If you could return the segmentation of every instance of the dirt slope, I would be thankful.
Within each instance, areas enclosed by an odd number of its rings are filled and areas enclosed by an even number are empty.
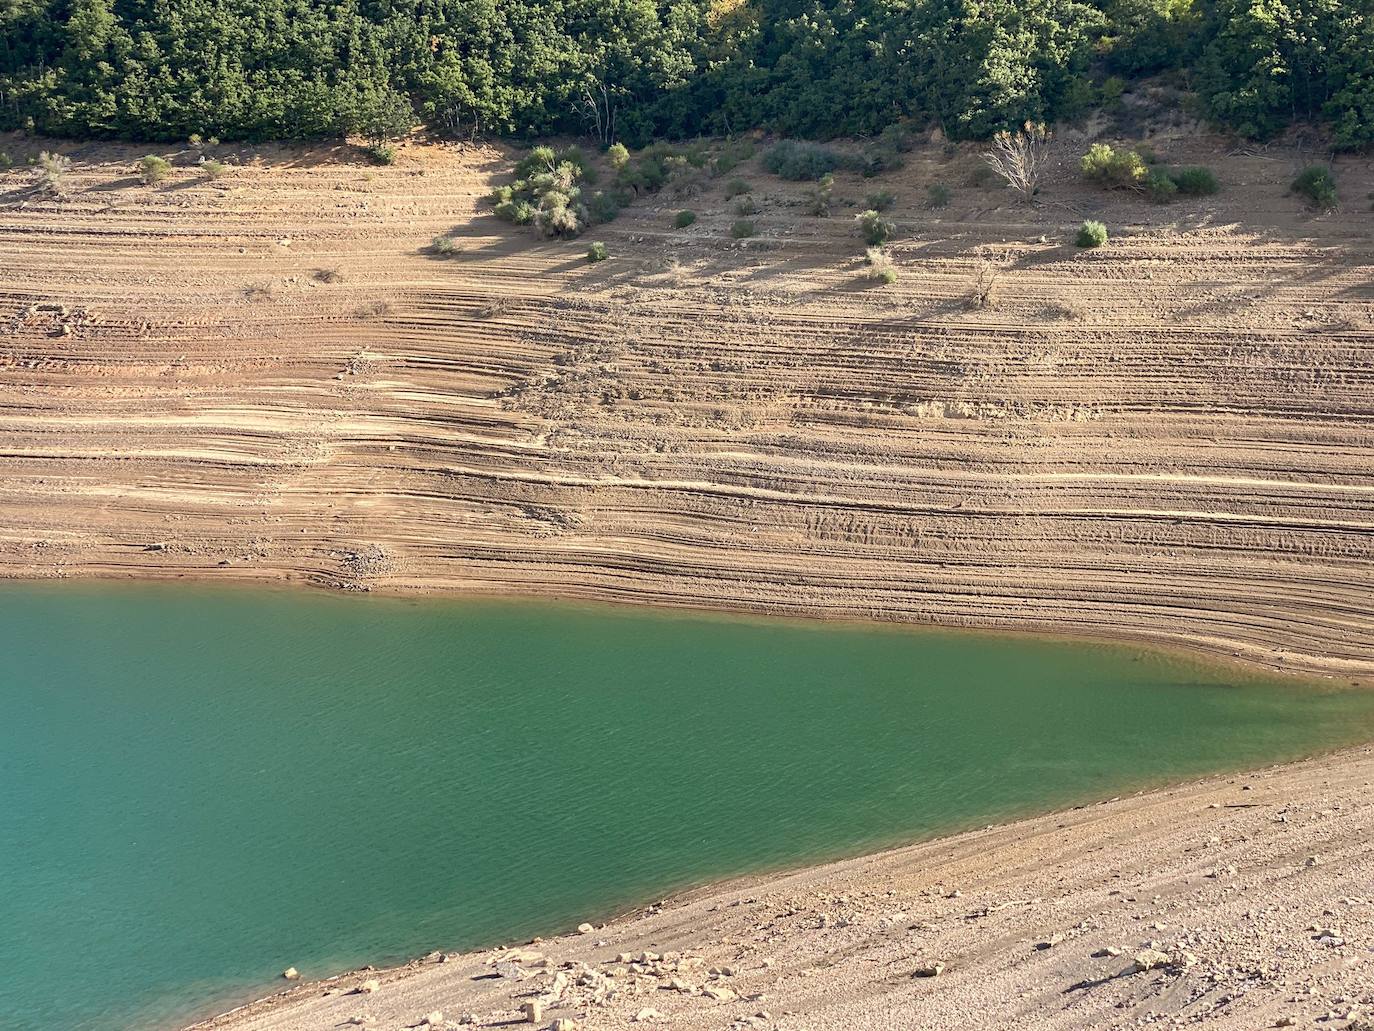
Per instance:
[[[375,1031],[419,1027],[436,1011],[442,1016],[429,1029],[549,1027],[561,1017],[584,1029],[660,1028],[693,1031],[757,1028],[778,1031],[926,1031],[975,1028],[1047,1031],[1193,1026],[1222,1031],[1288,1026],[1366,1031],[1374,1008],[1374,899],[1368,825],[1374,814],[1374,755],[1368,749],[1242,777],[1220,778],[795,873],[706,889],[584,933],[536,943],[523,950],[439,955],[384,973],[362,972],[299,988],[196,1028],[241,1031],[331,1031],[361,1017]],[[521,1023],[520,1005],[544,999],[538,1023]],[[1136,957],[1153,950],[1158,968],[1135,972]],[[937,977],[917,976],[937,963],[945,967]],[[371,979],[379,986],[372,994],[355,991]]]
[[[297,579],[346,588],[528,592],[794,613],[1117,634],[1191,644],[1280,666],[1361,680],[1374,677],[1374,225],[1365,196],[1374,185],[1368,160],[1337,164],[1346,210],[1315,218],[1283,192],[1301,158],[1288,150],[1222,155],[1214,138],[1185,136],[1156,143],[1168,161],[1207,160],[1228,184],[1221,196],[1160,207],[1082,187],[1071,167],[1083,140],[1064,139],[1055,176],[1033,209],[969,180],[977,155],[924,146],[904,170],[874,182],[840,175],[835,194],[856,201],[878,187],[896,192],[898,284],[865,283],[851,206],[824,220],[801,214],[801,188],[744,167],[763,207],[757,240],[734,242],[720,181],[692,199],[650,198],[596,232],[614,258],[587,266],[583,242],[543,243],[484,214],[478,199],[510,164],[492,148],[408,146],[395,167],[369,168],[350,151],[261,151],[212,184],[181,164],[165,184],[145,188],[129,172],[141,150],[73,146],[72,196],[59,202],[33,196],[24,168],[0,176],[0,575]],[[1114,237],[1100,252],[1082,253],[1065,241],[1086,214],[1105,218]],[[464,240],[465,252],[447,260],[425,253],[431,237],[447,231]],[[995,273],[995,305],[969,308],[974,280]],[[924,189],[937,181],[954,189],[949,207],[927,210]],[[670,216],[683,206],[701,213],[695,227],[673,231]],[[37,146],[9,138],[0,147],[20,156]]]

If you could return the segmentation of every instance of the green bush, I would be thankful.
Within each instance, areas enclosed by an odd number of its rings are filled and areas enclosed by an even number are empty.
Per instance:
[[[751,220],[741,219],[734,222],[731,227],[731,237],[738,239],[747,238],[755,235],[756,230],[755,223]]]
[[[870,209],[856,216],[856,220],[860,235],[866,244],[870,246],[878,246],[888,241],[895,231],[895,225],[890,221],[884,218],[875,210]]]
[[[1080,166],[1085,178],[1109,188],[1134,188],[1143,185],[1149,173],[1145,160],[1134,150],[1115,151],[1110,145],[1099,143],[1093,145],[1081,160]]]
[[[804,141],[784,140],[777,143],[764,154],[763,163],[766,170],[784,179],[794,181],[817,180],[841,166],[842,158],[836,151],[822,145]]]
[[[750,192],[750,187],[748,183],[741,179],[736,178],[729,181],[725,186],[724,195],[726,200],[730,200],[738,196],[746,194]]]
[[[140,159],[136,167],[137,174],[142,182],[146,185],[154,185],[166,178],[171,169],[170,162],[158,156],[149,154]]]
[[[459,253],[461,249],[461,242],[456,238],[449,235],[435,236],[431,243],[431,251],[440,256],[448,257]]]
[[[1193,166],[1179,169],[1171,173],[1179,193],[1189,196],[1204,196],[1216,194],[1220,190],[1220,185],[1214,173],[1205,167]]]
[[[366,151],[373,161],[380,165],[393,165],[397,156],[396,148],[388,143],[380,143],[369,146]]]
[[[688,227],[695,223],[697,217],[695,212],[690,210],[684,210],[678,212],[674,218],[673,223],[674,227],[678,229],[683,229]]]
[[[927,206],[931,208],[942,208],[949,204],[952,196],[951,191],[945,184],[937,183],[927,187]]]
[[[746,195],[737,199],[733,207],[735,215],[744,216],[757,214],[760,210],[760,206],[751,195]]]
[[[605,244],[600,242],[595,242],[590,245],[587,254],[587,261],[590,263],[597,263],[605,260],[609,257],[609,253]]]
[[[1170,175],[1160,170],[1151,170],[1144,180],[1144,190],[1151,200],[1157,203],[1167,203],[1174,200],[1179,191],[1178,185]]]
[[[533,221],[535,209],[531,203],[524,199],[513,199],[498,203],[494,209],[494,214],[499,218],[521,226],[528,225]]]
[[[216,180],[222,177],[227,171],[227,167],[224,163],[217,160],[206,160],[200,164],[200,170],[205,177],[210,180]]]
[[[610,222],[617,218],[622,208],[621,198],[613,192],[598,190],[593,193],[586,203],[589,221],[594,224],[600,224]]]
[[[606,153],[609,161],[613,169],[617,171],[621,170],[628,164],[630,157],[628,149],[621,142],[617,142],[610,145]]]
[[[1076,237],[1076,243],[1078,247],[1087,249],[1099,247],[1106,243],[1108,239],[1108,232],[1106,226],[1101,221],[1085,220],[1078,230]]]
[[[880,190],[867,195],[865,202],[866,208],[881,212],[889,210],[895,204],[896,198],[895,194],[888,190]]]
[[[1331,169],[1324,165],[1313,165],[1304,170],[1291,184],[1290,191],[1306,198],[1312,207],[1321,210],[1329,210],[1335,208],[1338,202],[1338,196],[1335,179]]]
[[[725,142],[711,161],[711,175],[716,176],[725,175],[754,156],[754,144],[748,140],[731,139]]]

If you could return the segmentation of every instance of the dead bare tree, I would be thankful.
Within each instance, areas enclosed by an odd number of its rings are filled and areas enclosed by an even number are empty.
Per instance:
[[[602,145],[607,146],[615,140],[615,128],[616,110],[611,89],[602,81],[588,79],[583,82],[577,98],[577,103],[588,123],[590,129]]]
[[[989,165],[1025,202],[1030,202],[1038,190],[1041,174],[1048,152],[1051,135],[1044,123],[1027,121],[1021,130],[1014,133],[1003,129],[994,136],[994,149],[983,156]]]

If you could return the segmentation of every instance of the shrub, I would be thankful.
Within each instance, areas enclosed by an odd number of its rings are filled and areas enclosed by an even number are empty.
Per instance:
[[[1078,247],[1087,249],[1099,247],[1106,243],[1109,235],[1106,226],[1099,221],[1085,220],[1077,231],[1076,242]]]
[[[171,168],[170,162],[158,156],[149,154],[140,159],[136,166],[136,171],[141,181],[146,185],[154,185],[166,178]]]
[[[9,170],[13,165],[13,160],[9,153],[4,151],[0,151],[0,171]]]
[[[598,190],[587,201],[588,220],[595,224],[611,222],[617,218],[622,208],[621,198],[616,194]]]
[[[515,166],[518,177],[514,183],[494,188],[490,196],[496,216],[517,225],[533,225],[545,235],[566,238],[576,237],[591,220],[608,221],[619,213],[619,205],[615,198],[600,191],[592,196],[590,205],[584,201],[581,186],[589,160],[581,150],[575,147],[559,152],[542,144],[531,149]]]
[[[609,257],[609,253],[605,244],[600,242],[595,242],[590,245],[587,254],[587,261],[590,263],[597,263],[605,260]]]
[[[879,247],[871,247],[866,250],[865,258],[867,269],[867,278],[887,284],[891,284],[897,281],[898,273],[895,264],[890,255]]]
[[[526,179],[535,174],[552,169],[557,163],[557,154],[551,146],[545,145],[539,145],[532,148],[515,166],[515,173],[518,179]]]
[[[1093,145],[1081,160],[1080,166],[1085,178],[1109,188],[1132,188],[1141,186],[1148,175],[1146,163],[1135,150],[1117,151],[1107,144],[1098,143]]]
[[[210,180],[216,180],[222,177],[227,171],[227,167],[224,163],[217,160],[208,160],[201,163],[200,168],[203,175]]]
[[[523,199],[514,199],[498,203],[493,211],[496,216],[517,225],[529,225],[534,219],[534,207],[527,201]]]
[[[747,238],[755,235],[756,230],[755,223],[751,220],[741,219],[734,222],[731,227],[731,237],[738,239]]]
[[[692,225],[696,221],[697,217],[695,212],[690,210],[684,210],[678,212],[674,218],[673,223],[674,227],[678,229],[684,229]]]
[[[774,145],[764,156],[763,163],[766,170],[784,179],[794,181],[817,180],[841,166],[842,160],[839,154],[831,149],[816,143],[790,140],[783,140]]]
[[[990,263],[985,263],[980,266],[966,298],[967,307],[972,310],[983,310],[998,307],[998,283],[1001,269]]]
[[[1334,176],[1330,168],[1324,165],[1315,165],[1307,168],[1294,180],[1290,188],[1290,192],[1296,193],[1306,198],[1311,206],[1320,210],[1328,210],[1337,206],[1338,196]]]
[[[441,235],[433,238],[431,245],[432,252],[440,256],[447,257],[452,256],[460,252],[461,244],[458,239],[450,235]]]
[[[40,192],[52,197],[59,198],[64,196],[69,192],[66,177],[71,165],[70,159],[61,154],[41,151],[37,161],[39,173],[37,187]]]
[[[753,157],[754,151],[754,144],[748,140],[728,140],[722,146],[719,152],[711,161],[711,175],[716,176],[727,174],[739,165]]]
[[[730,181],[726,184],[724,194],[726,200],[730,200],[736,197],[750,192],[750,187],[748,183],[741,179],[736,178]]]
[[[827,173],[813,186],[809,188],[807,193],[806,210],[809,215],[820,217],[827,217],[831,210],[834,179],[832,175]]]
[[[900,123],[894,123],[887,126],[878,136],[878,143],[887,149],[901,153],[909,152],[915,146],[915,137],[908,128]]]
[[[1151,170],[1144,180],[1144,189],[1151,200],[1157,203],[1167,203],[1174,200],[1179,191],[1178,185],[1168,173],[1160,170]]]
[[[366,151],[373,161],[380,165],[393,165],[397,156],[396,148],[392,144],[386,143],[377,143],[369,146]]]
[[[737,199],[734,205],[734,214],[741,216],[746,216],[756,214],[760,211],[760,207],[751,195],[746,195]]]
[[[1218,192],[1220,188],[1219,182],[1212,171],[1204,167],[1193,166],[1183,168],[1171,173],[1179,193],[1190,196],[1201,196],[1212,195]]]
[[[884,218],[875,210],[870,209],[855,217],[859,232],[865,243],[871,246],[878,246],[888,241],[895,231],[895,225],[890,221]]]
[[[951,190],[943,184],[937,183],[927,187],[927,206],[931,208],[941,208],[947,206],[951,199]]]
[[[621,143],[617,142],[612,144],[607,150],[607,157],[613,169],[617,171],[621,170],[629,163],[630,157],[628,149]]]
[[[881,212],[889,210],[895,203],[897,197],[891,191],[881,190],[867,195],[865,202],[866,208]]]

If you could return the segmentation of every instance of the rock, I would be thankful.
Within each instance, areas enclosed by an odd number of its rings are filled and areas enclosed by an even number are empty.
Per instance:
[[[429,1013],[422,1019],[419,1026],[423,1028],[429,1028],[442,1029],[445,1023],[442,1011],[435,1010]]]
[[[1296,1026],[1297,1022],[1296,1018],[1290,1015],[1280,1016],[1275,1023],[1274,1027],[1289,1027]]]
[[[577,1024],[572,1018],[561,1017],[554,1020],[549,1027],[549,1031],[575,1031]]]
[[[732,1001],[738,998],[737,993],[728,987],[717,985],[709,985],[702,989],[703,995],[717,1001]]]
[[[369,994],[377,992],[380,987],[380,982],[376,979],[370,979],[363,982],[355,988],[355,993],[360,994]]]
[[[633,960],[633,956],[630,953],[622,952],[616,954],[615,963],[628,964]]]
[[[1122,950],[1113,946],[1109,946],[1103,948],[1092,954],[1094,958],[1114,958],[1118,957],[1122,954]]]
[[[942,975],[946,968],[943,962],[938,961],[916,968],[913,972],[913,977],[937,977]]]
[[[1133,956],[1132,973],[1139,973],[1167,966],[1170,961],[1169,955],[1155,949],[1146,949]]]
[[[709,973],[716,976],[729,977],[736,976],[737,969],[731,966],[714,966],[709,969]]]
[[[1047,939],[1036,943],[1035,949],[1043,951],[1051,948],[1060,943],[1063,939],[1062,934],[1054,934]]]
[[[578,925],[577,929],[580,934],[587,934],[594,933],[595,927],[590,923],[585,922]]]
[[[282,973],[282,977],[288,980],[296,980],[300,978],[300,975],[297,969],[293,967],[287,967]]]
[[[537,1000],[525,1001],[521,1006],[521,1010],[525,1020],[528,1023],[538,1023],[542,1021],[543,1017],[543,1003]]]
[[[632,1018],[634,1022],[650,1022],[659,1020],[663,1017],[656,1009],[650,1008],[642,1008]]]
[[[1306,858],[1303,865],[1308,868],[1312,868],[1320,865],[1321,859],[1317,856],[1313,855]]]
[[[347,1023],[351,1025],[360,1026],[364,1026],[375,1022],[375,1018],[369,1014],[358,1014],[348,1018]]]

